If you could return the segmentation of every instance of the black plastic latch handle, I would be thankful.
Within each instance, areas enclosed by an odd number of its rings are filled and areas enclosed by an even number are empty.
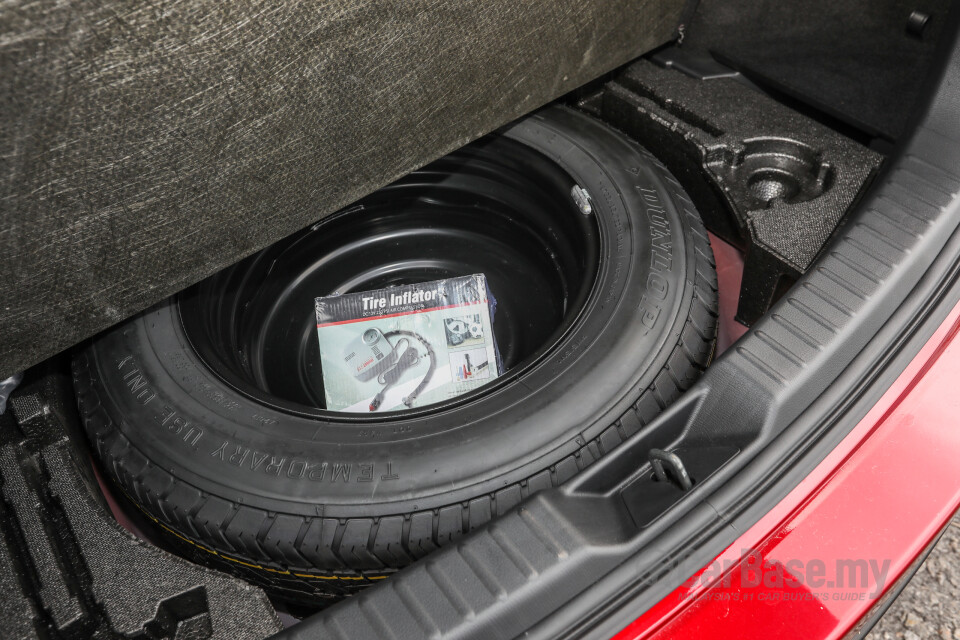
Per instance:
[[[668,452],[658,449],[651,449],[649,453],[649,460],[654,472],[655,476],[659,481],[670,482],[678,486],[681,490],[686,491],[690,490],[693,486],[693,481],[680,458],[677,454]]]

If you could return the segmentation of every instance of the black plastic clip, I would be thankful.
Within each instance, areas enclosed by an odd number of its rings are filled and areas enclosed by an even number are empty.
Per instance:
[[[657,480],[665,482],[671,482],[679,487],[682,491],[689,491],[693,486],[693,481],[680,458],[677,454],[668,452],[658,449],[651,449],[649,453],[649,460]]]

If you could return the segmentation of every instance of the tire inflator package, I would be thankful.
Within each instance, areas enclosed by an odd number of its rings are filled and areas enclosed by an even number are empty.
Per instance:
[[[390,287],[385,289],[316,298],[317,328],[327,410],[353,412],[401,410],[445,401],[476,389],[501,375],[502,367],[493,332],[496,303],[482,274],[416,284]]]

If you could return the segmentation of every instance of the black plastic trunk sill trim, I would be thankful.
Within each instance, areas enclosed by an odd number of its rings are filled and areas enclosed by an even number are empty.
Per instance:
[[[784,497],[821,461],[828,455],[874,405],[925,344],[960,300],[960,260],[950,264],[951,280],[946,288],[942,282],[927,284],[923,293],[911,296],[915,305],[905,305],[891,321],[891,327],[878,336],[836,381],[836,386],[815,401],[810,408],[783,433],[782,441],[775,442],[740,471],[734,480],[703,502],[710,506],[723,502],[721,493],[730,495],[733,505],[725,512],[717,511],[718,521],[711,527],[709,542],[686,552],[674,551],[684,558],[684,566],[696,570],[705,565],[764,515],[772,505]],[[580,599],[530,631],[525,638],[604,638],[612,635],[627,625],[653,604],[669,594],[689,576],[677,574],[653,584],[646,584],[618,568],[587,589],[580,598],[593,601],[593,606],[581,608]],[[923,304],[932,288],[935,296],[941,296],[937,305]],[[952,238],[952,249],[960,253],[960,233]],[[772,475],[768,470],[777,462],[782,473]],[[918,321],[902,332],[902,324],[912,319]],[[918,318],[915,312],[918,305],[923,307]],[[565,615],[575,609],[577,614]]]
[[[435,638],[510,638],[605,637],[619,630],[711,559],[787,493],[832,449],[905,367],[960,296],[960,286],[952,286],[960,250],[960,174],[960,91],[960,52],[955,29],[927,112],[896,161],[886,170],[812,270],[668,412],[561,489],[539,493],[494,523],[500,537],[509,536],[535,572],[519,578],[485,527],[403,571],[386,583],[330,608],[279,635],[286,638],[315,638],[333,627],[349,638],[382,637],[368,617],[374,609],[385,619],[436,629]],[[620,499],[623,489],[648,477],[636,469],[646,461],[644,446],[665,432],[676,439],[670,448],[733,444],[742,451],[648,526],[638,530]],[[394,595],[402,588],[438,587],[430,575],[457,576],[449,582],[463,594],[486,591],[492,597],[464,600],[469,609],[451,616],[426,599],[415,611]],[[532,523],[561,540],[565,554],[546,547],[530,528]],[[493,595],[463,557],[484,564],[486,581],[495,580],[498,587]],[[891,210],[886,190],[895,190],[900,208]],[[790,360],[769,342],[790,347]],[[686,572],[671,570],[683,558]],[[917,172],[924,165],[932,177]],[[771,468],[783,475],[771,479]]]

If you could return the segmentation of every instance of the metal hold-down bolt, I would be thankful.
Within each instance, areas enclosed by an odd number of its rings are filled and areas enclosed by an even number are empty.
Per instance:
[[[571,195],[583,215],[590,215],[592,212],[592,201],[589,193],[578,185],[574,185],[571,191]]]
[[[913,11],[909,16],[907,22],[906,30],[908,34],[917,38],[922,38],[924,31],[931,19],[931,15],[921,11]]]

